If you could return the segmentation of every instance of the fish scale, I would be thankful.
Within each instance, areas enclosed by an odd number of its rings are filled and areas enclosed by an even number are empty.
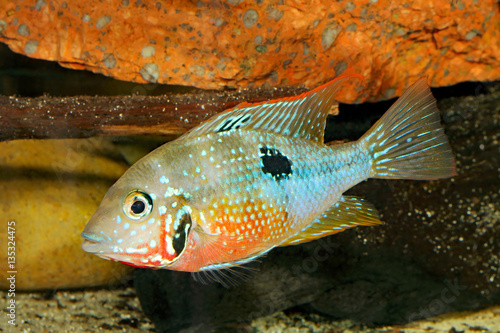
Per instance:
[[[219,166],[224,161],[228,161],[226,168],[219,169],[223,174],[215,177],[224,176],[221,183],[214,183],[209,191],[220,192],[214,196],[232,202],[239,200],[245,205],[244,198],[258,198],[267,202],[269,206],[281,205],[293,218],[287,224],[306,226],[316,217],[310,213],[315,210],[318,214],[326,209],[316,203],[327,202],[339,197],[342,192],[356,182],[366,178],[366,172],[359,172],[363,170],[368,171],[366,163],[357,163],[354,159],[359,158],[353,154],[357,151],[352,148],[352,144],[346,145],[345,150],[338,147],[330,148],[319,145],[311,145],[309,141],[287,138],[281,138],[271,134],[238,132],[231,135],[229,145],[239,144],[242,148],[243,152],[234,156],[224,156],[223,160],[219,160]],[[296,177],[278,182],[274,181],[271,176],[262,177],[260,158],[258,151],[260,147],[265,145],[278,150],[295,162],[292,166],[292,172]],[[250,135],[256,136],[257,140],[250,139],[252,144],[243,148]],[[228,221],[236,221],[239,217],[228,215]],[[302,160],[297,157],[309,155],[310,159]],[[245,186],[249,188],[242,191],[234,190]],[[211,210],[207,207],[200,207],[201,210]],[[318,165],[318,160],[324,161]],[[237,178],[243,180],[238,183]],[[284,234],[282,238],[290,235]],[[228,149],[223,146],[223,150]],[[350,167],[345,167],[349,163]],[[258,140],[261,136],[262,141]],[[199,150],[204,148],[195,148]]]
[[[176,140],[156,149],[135,164],[109,189],[100,206],[83,231],[83,249],[101,257],[140,267],[162,268],[194,272],[210,271],[209,279],[219,279],[218,270],[242,265],[266,253],[275,247],[299,244],[358,226],[381,224],[374,206],[362,199],[342,195],[347,189],[369,178],[434,179],[449,177],[455,174],[454,158],[439,122],[439,111],[424,79],[417,81],[362,138],[354,142],[325,145],[323,139],[326,117],[333,104],[336,92],[341,86],[345,76],[299,96],[254,104],[245,103],[215,116]]]

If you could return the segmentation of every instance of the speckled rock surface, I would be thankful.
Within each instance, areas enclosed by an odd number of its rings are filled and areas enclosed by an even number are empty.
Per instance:
[[[58,289],[100,285],[117,282],[130,272],[130,268],[124,265],[103,260],[82,250],[80,234],[111,184],[128,168],[128,164],[121,160],[110,142],[97,138],[88,140],[21,140],[0,143],[0,192],[6,194],[0,202],[0,209],[3,221],[0,225],[0,288],[10,288],[10,282],[6,279],[10,271],[18,271],[15,275],[15,287],[17,291],[24,289]],[[7,236],[15,236],[15,265],[8,268],[7,253]],[[8,221],[14,221],[15,234],[8,234]]]
[[[324,332],[347,333],[446,333],[453,333],[457,332],[466,333],[492,333],[500,331],[500,306],[495,306],[474,312],[463,312],[451,313],[399,326],[367,327],[368,326],[358,324],[350,320],[333,321],[321,316],[315,315],[303,315],[295,313],[287,314],[281,312],[254,320],[250,326],[257,332],[276,333],[319,333]]]
[[[69,291],[16,293],[16,310],[15,327],[6,321],[12,319],[7,316],[8,312],[3,306],[0,321],[0,331],[9,333],[30,332],[36,333],[45,332],[121,332],[135,333],[155,331],[151,322],[143,315],[137,298],[133,289],[122,285],[121,288],[115,289],[89,290],[85,291],[77,290]],[[0,296],[2,303],[8,300],[6,292],[0,290]]]
[[[441,109],[445,129],[457,158],[458,175],[451,179],[424,182],[406,181],[371,180],[355,187],[349,194],[365,197],[379,209],[386,224],[371,228],[359,228],[303,245],[275,249],[262,259],[259,272],[249,281],[229,290],[215,284],[205,286],[195,283],[188,274],[161,270],[136,270],[135,284],[143,309],[155,324],[159,332],[177,331],[183,329],[202,332],[215,327],[226,329],[243,326],[255,319],[281,310],[292,309],[302,313],[319,313],[339,318],[350,318],[360,323],[381,325],[402,324],[448,312],[477,309],[500,302],[500,264],[498,260],[500,231],[499,198],[499,157],[500,85],[471,84],[469,93],[474,96],[444,99],[438,103]],[[373,106],[366,110],[361,107],[351,107],[346,109],[341,106],[339,118],[347,111],[348,117],[333,119],[344,131],[352,125],[353,131],[344,137],[358,137],[369,125],[357,133],[356,124],[381,115]],[[330,139],[335,139],[335,126],[328,129]]]
[[[304,85],[313,88],[341,74],[356,73],[364,75],[369,83],[361,94],[339,95],[343,102],[385,99],[398,95],[419,77],[428,75],[432,86],[442,86],[464,81],[494,80],[500,78],[500,10],[496,0],[476,1],[412,1],[403,5],[387,0],[293,2],[272,0],[256,1],[183,1],[159,2],[119,0],[107,1],[17,0],[0,3],[0,40],[15,51],[33,57],[57,61],[63,66],[94,71],[128,81],[176,84],[214,89],[260,85]]]

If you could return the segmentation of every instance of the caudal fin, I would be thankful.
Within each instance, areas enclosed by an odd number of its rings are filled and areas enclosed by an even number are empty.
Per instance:
[[[456,175],[454,158],[448,141],[440,124],[439,110],[437,108],[435,99],[432,95],[425,78],[421,78],[403,93],[402,95],[383,116],[361,139],[366,143],[373,155],[373,178],[382,178],[427,180],[450,177]]]

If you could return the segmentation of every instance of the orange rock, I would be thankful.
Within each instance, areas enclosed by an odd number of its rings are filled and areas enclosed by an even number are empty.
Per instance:
[[[157,1],[133,0],[87,1],[3,0],[0,4],[0,40],[15,51],[32,57],[58,61],[63,66],[94,71],[123,80],[188,85],[209,89],[263,85],[302,85],[314,87],[341,74],[358,72],[368,78],[364,90],[357,93],[345,93],[339,98],[345,102],[385,99],[401,94],[402,90],[422,75],[427,75],[432,86],[443,86],[471,80],[496,80],[500,78],[500,13],[497,1],[439,0],[435,1],[417,0],[403,4],[387,0],[336,1],[316,0],[279,1],[275,0],[249,1],[236,0],[218,1]]]

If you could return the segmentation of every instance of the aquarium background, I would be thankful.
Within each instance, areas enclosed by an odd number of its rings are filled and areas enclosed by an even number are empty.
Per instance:
[[[452,179],[428,182],[369,180],[350,190],[348,194],[364,197],[375,205],[386,223],[381,226],[351,230],[310,243],[274,250],[253,265],[259,270],[247,281],[228,289],[218,284],[199,284],[188,273],[137,269],[132,272],[119,268],[86,266],[76,271],[73,253],[81,250],[78,245],[82,226],[60,227],[63,218],[55,219],[39,210],[46,202],[64,216],[66,210],[80,210],[77,200],[65,205],[61,200],[85,184],[96,205],[117,174],[105,169],[125,170],[131,149],[136,155],[160,145],[162,139],[114,137],[99,138],[89,145],[64,143],[56,148],[86,153],[85,157],[63,155],[49,154],[51,148],[45,146],[36,154],[46,153],[43,163],[16,168],[16,164],[6,165],[11,155],[30,153],[32,142],[2,142],[0,176],[4,181],[2,211],[8,221],[20,206],[33,208],[37,220],[17,220],[16,224],[45,225],[30,237],[46,240],[17,250],[18,265],[44,256],[59,268],[51,288],[38,288],[37,284],[51,284],[36,278],[45,267],[20,269],[18,275],[29,275],[27,291],[16,290],[16,329],[7,324],[9,309],[2,308],[1,329],[7,332],[27,331],[77,331],[176,332],[180,331],[303,332],[388,332],[392,326],[413,329],[427,325],[415,321],[448,313],[432,322],[450,328],[466,325],[490,332],[498,331],[500,295],[499,218],[499,154],[500,84],[496,82],[466,82],[453,86],[434,89],[445,130],[457,159],[457,176]],[[65,69],[52,62],[31,59],[13,52],[0,43],[0,95],[17,97],[110,96],[124,95],[201,94],[200,90],[188,87],[124,82],[83,71]],[[356,140],[378,119],[394,100],[372,103],[339,106],[340,115],[329,117],[325,140]],[[106,271],[109,282],[87,288],[84,282],[78,287],[69,282],[80,279],[74,274],[89,274],[84,280]],[[85,168],[92,156],[104,154],[113,161],[92,172],[92,179],[86,178]],[[49,250],[58,234],[75,240],[56,252]],[[45,187],[35,196],[30,195],[38,183]],[[8,301],[8,291],[1,291],[2,299]],[[19,232],[17,236],[20,242],[26,236]],[[45,230],[48,237],[39,237]],[[460,313],[456,311],[484,311]]]

